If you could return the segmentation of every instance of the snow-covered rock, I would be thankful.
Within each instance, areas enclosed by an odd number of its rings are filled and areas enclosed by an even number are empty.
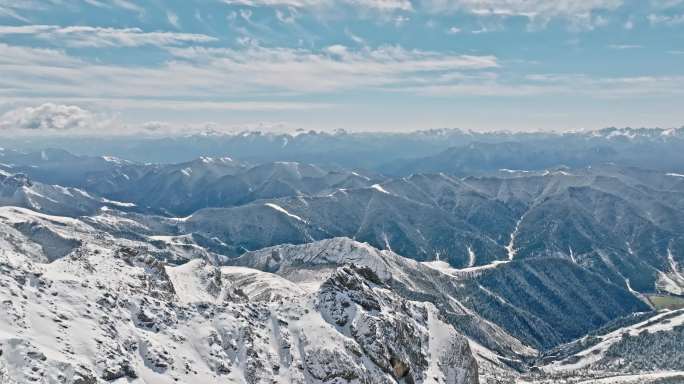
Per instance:
[[[135,208],[135,204],[115,201],[100,197],[96,197],[85,191],[77,188],[67,188],[57,185],[51,185],[35,182],[23,173],[11,174],[4,172],[0,174],[0,206],[18,206],[49,214],[64,216],[71,216],[92,215],[103,209],[118,209],[123,210]]]
[[[3,237],[0,250],[0,377],[2,382],[87,383],[115,382],[152,383],[194,382],[209,383],[241,382],[250,383],[378,383],[415,382],[478,383],[477,365],[465,338],[443,319],[438,309],[430,303],[411,301],[396,294],[368,267],[348,265],[332,268],[315,290],[271,273],[244,267],[219,267],[198,259],[176,266],[165,263],[150,244],[110,236],[79,220],[43,215],[22,208],[0,208]],[[79,241],[70,247],[62,246],[59,257],[47,258],[45,248],[61,242],[15,228],[30,221],[59,237]]]

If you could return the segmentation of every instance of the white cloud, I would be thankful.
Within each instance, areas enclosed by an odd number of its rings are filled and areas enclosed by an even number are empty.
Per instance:
[[[171,125],[171,124],[167,122],[155,121],[148,121],[150,122],[143,123],[140,127],[143,131],[156,132],[168,131],[170,129]]]
[[[63,131],[67,130],[84,129],[95,122],[95,117],[91,112],[74,105],[59,105],[51,103],[46,103],[35,107],[28,107],[16,109],[7,112],[0,117],[0,128],[5,129],[48,130]]]
[[[234,111],[305,111],[336,106],[324,102],[312,101],[306,96],[350,90],[370,89],[391,90],[416,84],[428,84],[442,72],[469,72],[495,68],[499,65],[495,56],[473,56],[404,49],[398,46],[349,48],[344,46],[333,46],[324,51],[287,48],[269,48],[251,45],[235,49],[203,48],[170,48],[169,52],[175,59],[152,67],[131,67],[80,60],[58,50],[11,46],[0,43],[0,99],[32,104],[57,100],[63,103],[88,106],[92,110],[119,111]]]
[[[0,36],[7,35],[30,35],[36,38],[53,42],[71,47],[112,47],[116,46],[127,47],[132,47],[148,45],[167,46],[191,43],[204,43],[216,41],[217,39],[208,35],[167,32],[145,32],[138,28],[110,28],[83,26],[72,26],[64,27],[49,25],[27,25],[25,26],[0,26]]]
[[[498,67],[497,59],[493,56],[481,56],[463,55],[415,50],[407,50],[398,46],[387,46],[376,48],[365,47],[353,50],[343,45],[333,45],[320,52],[303,49],[279,48],[268,48],[257,46],[248,46],[244,49],[206,48],[197,47],[170,49],[173,54],[192,63],[202,63],[202,70],[210,71],[234,87],[244,86],[254,89],[270,89],[300,92],[322,92],[361,87],[391,87],[401,85],[408,76],[428,78],[438,71],[473,70]]]
[[[284,121],[259,121],[245,122],[237,124],[231,123],[218,123],[209,121],[198,123],[184,123],[160,121],[151,121],[132,126],[119,127],[118,131],[122,134],[137,132],[152,136],[156,135],[160,136],[196,134],[223,134],[230,133],[234,134],[246,131],[266,131],[271,132],[294,133],[300,126]]]
[[[10,8],[6,7],[0,6],[0,18],[1,16],[5,16],[25,22],[29,22],[30,21],[26,18],[22,16],[16,11]]]
[[[223,0],[224,3],[231,5],[240,5],[256,7],[261,6],[289,6],[298,8],[321,5],[323,2],[319,0]]]
[[[496,57],[408,49],[398,46],[369,47],[362,41],[360,47],[333,45],[321,50],[298,48],[263,47],[253,42],[237,48],[187,47],[167,47],[172,59],[150,67],[131,67],[87,61],[75,58],[60,50],[12,46],[0,43],[0,99],[32,104],[60,100],[63,106],[25,108],[2,116],[3,128],[7,128],[9,120],[16,127],[50,127],[54,130],[65,129],[85,129],[92,110],[150,111],[281,111],[336,107],[332,105],[309,101],[312,95],[369,89],[385,92],[405,92],[436,96],[472,96],[503,97],[560,94],[593,97],[638,97],[656,95],[681,95],[684,91],[684,77],[593,78],[585,75],[572,76],[548,75],[525,78],[500,75],[499,61]],[[64,108],[71,108],[72,113],[55,114],[52,120],[40,117]],[[44,29],[34,26],[39,34]]]
[[[476,34],[481,34],[493,32],[495,30],[490,29],[486,27],[480,27],[482,28],[475,30],[473,30],[469,33],[473,34],[478,35]]]
[[[462,29],[458,27],[454,26],[451,26],[447,31],[448,34],[458,34],[462,32]]]
[[[175,94],[162,96],[145,90],[141,92],[134,92],[128,95],[112,93],[108,95],[85,92],[79,93],[72,89],[73,93],[63,94],[69,89],[63,88],[50,88],[43,94],[39,93],[15,92],[19,89],[4,89],[4,85],[0,83],[0,111],[3,106],[20,105],[28,105],[53,102],[57,100],[64,103],[86,106],[91,110],[105,110],[109,111],[126,110],[166,110],[194,112],[204,111],[301,111],[334,108],[335,104],[316,101],[300,101],[271,99],[262,94],[258,100],[242,100],[237,97],[220,94],[208,95],[194,94],[189,97]],[[88,82],[78,83],[84,86],[89,84]],[[52,92],[60,89],[60,93]],[[232,102],[228,98],[237,100]]]
[[[639,97],[646,96],[670,96],[684,94],[684,76],[647,76],[607,77],[592,77],[581,74],[545,74],[526,76],[533,84],[551,86],[557,88],[559,92],[570,94],[579,94],[607,98]]]
[[[640,45],[630,44],[611,44],[607,46],[609,47],[608,48],[615,50],[626,50],[639,49],[644,47]]]
[[[239,12],[240,17],[244,20],[250,23],[252,15],[252,11],[248,9],[240,9]]]
[[[394,17],[392,21],[396,27],[400,27],[409,22],[410,20],[411,19],[407,16],[402,15],[398,15]]]
[[[400,10],[405,11],[409,11],[413,9],[411,2],[408,0],[346,0],[350,5],[360,7],[387,11]]]
[[[684,0],[651,0],[650,3],[652,7],[659,9],[665,9],[672,8],[684,3]]]
[[[27,23],[30,21],[23,14],[38,10],[44,10],[47,4],[44,4],[40,2],[32,1],[22,1],[4,0],[0,0],[0,17],[7,17],[22,21]]]
[[[116,6],[127,10],[132,11],[139,13],[144,13],[144,9],[140,6],[136,4],[132,1],[126,0],[111,0],[111,3]]]
[[[357,35],[352,32],[347,28],[346,27],[344,31],[346,36],[347,36],[355,43],[362,46],[366,46],[367,44],[366,40],[363,38]]]
[[[76,65],[82,61],[68,56],[63,52],[55,49],[35,48],[30,48],[18,46],[14,46],[0,43],[0,75],[3,75],[2,67],[12,68],[33,66],[42,67],[48,67],[52,66],[63,67]],[[1,84],[4,76],[0,76],[0,82]]]
[[[647,18],[651,25],[659,25],[657,24],[668,25],[670,26],[684,24],[684,14],[672,15],[651,14],[647,16]]]
[[[352,90],[373,89],[387,92],[404,91],[435,95],[479,95],[496,96],[554,94],[580,94],[592,97],[623,97],[682,94],[684,88],[684,78],[675,76],[656,76],[605,78],[577,75],[499,76],[499,62],[495,56],[474,56],[405,49],[397,46],[351,48],[343,45],[333,45],[322,51],[287,48],[272,48],[250,45],[237,49],[198,47],[168,49],[175,59],[154,68],[137,67],[133,68],[85,62],[71,57],[60,51],[0,45],[0,98],[7,100],[29,100],[38,98],[49,101],[51,97],[82,105],[90,103],[115,109],[180,110],[224,110],[247,111],[272,110],[306,110],[314,108],[328,108],[332,105],[296,100],[299,96]]]
[[[458,76],[444,77],[442,82],[438,82],[401,89],[401,91],[441,97],[454,96],[518,97],[539,96],[552,96],[557,95],[598,99],[621,99],[680,95],[684,94],[684,76],[651,76],[629,77],[594,77],[582,74],[537,74],[515,79],[503,79],[496,75]]]
[[[301,111],[330,108],[334,105],[324,103],[314,102],[296,102],[286,101],[282,102],[274,101],[242,101],[232,102],[200,100],[165,99],[151,98],[140,99],[120,98],[75,98],[76,101],[98,105],[104,108],[124,109],[131,110],[139,109],[150,110],[168,110],[193,112],[202,111]]]
[[[285,24],[291,24],[295,23],[297,18],[299,14],[296,8],[291,7],[287,7],[287,12],[284,11],[280,9],[275,9],[277,19],[281,22]]]
[[[583,17],[597,10],[613,10],[623,5],[623,0],[498,0],[422,0],[423,7],[433,12],[456,11],[463,11],[482,16],[521,16],[531,18],[547,19],[555,17],[571,18],[581,16]]]
[[[141,14],[145,12],[144,8],[136,4],[132,1],[126,0],[81,0],[85,3],[95,7],[104,8],[120,8],[129,11],[135,12]]]
[[[169,10],[167,10],[166,14],[168,22],[174,27],[177,29],[181,28],[178,15],[175,13]]]
[[[224,3],[235,5],[242,5],[255,7],[266,6],[281,6],[297,8],[331,8],[340,5],[349,6],[361,9],[368,9],[380,11],[409,11],[413,9],[412,4],[410,0],[223,0]]]
[[[81,2],[88,5],[100,8],[118,8],[137,13],[141,15],[145,13],[145,9],[137,4],[133,1],[129,0],[66,0],[68,1],[60,0],[39,1],[33,0],[0,0],[0,17],[4,16],[16,19],[30,24],[30,14],[35,11],[48,12],[54,7],[70,7],[73,9],[79,9]]]

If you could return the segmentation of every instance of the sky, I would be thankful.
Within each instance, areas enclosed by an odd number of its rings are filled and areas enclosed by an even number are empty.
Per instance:
[[[0,0],[0,135],[146,134],[153,135],[183,134],[207,131],[232,132],[246,130],[278,131],[291,130],[406,131],[439,128],[527,131],[589,130],[607,127],[680,127],[684,125],[684,0],[167,0]]]

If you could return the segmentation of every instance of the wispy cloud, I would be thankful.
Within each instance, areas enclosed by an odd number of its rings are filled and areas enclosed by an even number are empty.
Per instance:
[[[625,50],[640,49],[644,47],[642,45],[630,44],[611,44],[607,46],[609,49],[618,50]]]
[[[623,102],[641,106],[670,95],[683,95],[684,80],[675,69],[665,71],[663,66],[649,67],[640,61],[622,62],[624,73],[643,75],[631,77],[605,76],[620,58],[647,47],[655,60],[672,61],[683,52],[674,43],[658,52],[645,42],[672,39],[684,24],[684,0],[345,0],[226,0],[194,1],[186,8],[176,3],[141,0],[78,0],[22,1],[0,0],[0,48],[0,102],[4,111],[10,103],[35,109],[50,101],[56,106],[77,106],[86,111],[110,110],[134,114],[134,119],[157,120],[150,111],[170,111],[168,119],[198,121],[198,114],[237,120],[249,115],[276,120],[302,115],[313,121],[323,115],[333,116],[359,100],[370,101],[368,108],[383,111],[386,106],[425,104],[425,98],[477,98],[480,111],[499,102],[493,99],[528,97],[538,102],[577,105],[588,99],[624,98]],[[559,51],[534,43],[536,36],[555,43],[577,42]],[[587,71],[579,74],[530,75],[530,71],[554,73],[561,70]],[[578,55],[591,55],[591,65],[579,65]],[[450,118],[450,111],[436,103],[431,108]],[[66,25],[51,25],[50,20],[59,20]],[[520,49],[507,49],[514,40]],[[493,55],[494,51],[505,56],[505,60]],[[314,110],[309,114],[290,112]],[[58,120],[30,120],[37,123]]]
[[[555,17],[565,17],[569,18],[586,15],[598,10],[613,10],[623,5],[623,0],[556,0],[552,1],[544,0],[422,0],[422,6],[434,12],[455,11],[464,11],[480,16],[521,16],[531,18],[540,18],[545,19]]]
[[[642,76],[602,77],[589,76],[584,74],[546,74],[544,75],[530,75],[526,77],[534,84],[552,86],[566,94],[589,95],[595,97],[613,98],[630,97],[679,95],[684,93],[684,76],[655,76],[646,75]]]
[[[671,26],[684,24],[684,14],[669,15],[659,14],[650,14],[647,18],[651,25],[667,25]]]
[[[144,13],[144,8],[138,5],[134,2],[129,0],[111,0],[111,4],[117,7],[127,10],[139,13]]]
[[[168,22],[174,27],[179,30],[181,27],[179,19],[179,16],[175,13],[169,10],[167,10],[166,14]]]
[[[684,76],[649,76],[604,78],[585,75],[532,75],[522,78],[497,76],[500,64],[496,57],[453,54],[407,49],[397,46],[351,48],[336,44],[319,51],[289,48],[273,48],[249,45],[239,49],[198,47],[168,48],[174,59],[154,68],[126,67],[84,62],[57,50],[39,49],[0,44],[0,95],[6,98],[21,98],[58,96],[66,100],[107,103],[113,108],[263,110],[288,110],[327,107],[316,103],[293,101],[290,96],[338,92],[346,90],[376,89],[389,92],[404,91],[443,96],[464,95],[504,96],[554,94],[584,94],[597,97],[631,97],[641,95],[682,94],[684,87]],[[268,99],[283,97],[285,102]]]
[[[132,1],[128,0],[81,0],[85,3],[99,8],[118,8],[137,13],[141,14],[145,13],[145,9],[139,5]]]
[[[259,121],[237,124],[221,124],[214,122],[190,123],[178,123],[162,121],[149,121],[144,123],[126,127],[129,132],[142,132],[148,135],[157,135],[161,136],[174,135],[225,133],[236,133],[248,131],[261,131],[290,133],[295,131],[301,127],[284,121]]]
[[[582,97],[596,99],[619,99],[679,95],[684,94],[684,76],[651,76],[629,77],[595,77],[582,74],[537,74],[514,79],[501,78],[497,76],[457,76],[450,79],[446,78],[441,82],[406,88],[400,91],[416,92],[420,94],[434,96],[460,96],[511,97],[566,96]]]
[[[409,11],[413,9],[412,3],[408,0],[347,0],[351,5],[374,9],[391,11],[392,10],[398,10]]]
[[[168,48],[173,59],[155,67],[123,66],[81,60],[59,50],[12,46],[0,43],[0,99],[25,104],[57,100],[70,105],[83,105],[115,111],[260,111],[307,111],[324,108],[334,108],[335,104],[310,100],[312,95],[350,90],[372,89],[390,91],[435,81],[434,77],[446,72],[452,73],[478,71],[497,68],[498,62],[494,56],[476,56],[405,49],[397,46],[351,48],[340,45],[330,46],[323,50],[272,48],[250,45],[234,49],[222,48]]]
[[[0,17],[4,16],[8,17],[25,22],[30,22],[28,19],[22,16],[16,11],[13,9],[6,7],[0,6]]]
[[[299,15],[299,13],[295,8],[291,7],[287,7],[287,10],[275,9],[277,19],[281,22],[287,24],[293,24],[297,21],[296,20]]]
[[[205,43],[217,41],[215,37],[199,34],[167,32],[146,32],[138,28],[113,28],[82,26],[72,26],[64,27],[52,25],[26,25],[24,26],[0,26],[0,37],[11,35],[29,35],[39,39],[70,47],[133,47],[146,45],[169,46],[191,43]]]
[[[366,46],[367,44],[366,39],[362,38],[362,37],[357,35],[350,30],[349,28],[345,28],[345,35],[347,36],[355,43],[362,46]]]
[[[404,49],[399,46],[385,46],[377,48],[363,47],[355,50],[342,45],[332,45],[321,51],[286,48],[269,48],[257,46],[250,46],[240,50],[221,48],[207,48],[195,47],[171,49],[172,54],[191,63],[202,63],[203,68],[222,75],[233,84],[242,84],[255,88],[276,89],[300,92],[321,92],[362,87],[380,87],[401,85],[407,76],[430,77],[434,72],[461,70],[469,71],[498,67],[497,59],[493,56],[477,56]]]
[[[242,5],[255,7],[260,6],[287,6],[299,8],[323,9],[341,5],[350,5],[355,7],[367,9],[408,11],[423,10],[434,13],[443,12],[465,12],[480,16],[518,16],[543,19],[558,17],[573,18],[579,16],[583,17],[595,11],[608,11],[617,9],[624,4],[624,0],[473,0],[332,0],[223,0],[224,3]],[[659,0],[663,2],[668,0]]]
[[[0,0],[0,18],[4,18],[6,17],[28,23],[30,22],[28,15],[34,11],[38,11],[45,10],[49,4],[33,1],[22,1],[4,0]]]
[[[684,0],[650,0],[650,3],[652,7],[659,9],[667,9],[675,7],[684,4]]]
[[[294,127],[284,122],[263,122],[245,123],[237,125],[224,125],[211,122],[197,123],[178,123],[154,120],[135,124],[127,124],[116,117],[74,104],[58,104],[50,102],[39,104],[33,104],[29,101],[24,101],[30,105],[12,109],[0,115],[0,134],[23,135],[37,135],[100,134],[127,134],[140,133],[154,135],[184,134],[202,132],[237,132],[245,129],[290,130]],[[98,106],[90,100],[86,104],[92,106]],[[316,105],[305,107],[308,111]],[[197,105],[193,105],[191,110],[196,110]],[[162,107],[168,110],[168,104]],[[239,106],[240,111],[245,106]],[[226,105],[220,108],[225,109]]]
[[[331,0],[223,0],[224,3],[235,5],[240,5],[256,7],[263,6],[282,6],[298,8],[321,9],[332,8],[339,5],[352,7],[356,7],[362,9],[370,9],[382,11],[409,11],[414,9],[410,0],[339,0],[335,1]]]
[[[171,127],[172,126],[171,124],[167,122],[157,121],[149,121],[140,125],[140,127],[143,131],[154,132],[168,131]]]

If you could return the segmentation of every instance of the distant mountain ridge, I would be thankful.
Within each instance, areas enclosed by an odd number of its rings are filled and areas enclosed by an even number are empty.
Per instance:
[[[274,133],[251,131],[229,134],[220,133],[200,134],[178,137],[114,137],[103,140],[87,138],[71,138],[67,140],[58,138],[7,139],[4,145],[30,152],[57,146],[75,153],[94,156],[105,154],[145,163],[177,163],[186,162],[204,156],[217,157],[229,156],[251,163],[262,163],[278,161],[290,161],[348,168],[361,168],[386,173],[402,173],[401,167],[396,167],[393,163],[428,158],[451,148],[466,148],[471,144],[484,149],[490,144],[510,144],[522,147],[536,154],[542,148],[548,153],[559,152],[556,160],[571,158],[580,148],[605,148],[603,155],[594,159],[604,162],[631,161],[621,165],[638,165],[642,155],[650,158],[646,152],[656,150],[661,152],[662,165],[670,167],[675,163],[667,158],[672,156],[682,168],[681,156],[671,149],[672,145],[680,145],[684,137],[684,129],[607,128],[593,131],[553,132],[512,132],[506,131],[478,132],[455,129],[437,129],[405,133],[387,132],[355,132],[337,131],[332,133],[312,131],[292,133]],[[542,169],[541,165],[530,161],[525,169]],[[499,163],[498,168],[513,168],[503,163]],[[569,166],[584,166],[589,164],[565,164]],[[658,166],[657,162],[651,161],[650,166]],[[407,172],[415,172],[408,167]]]
[[[43,179],[65,178],[83,189],[44,186],[29,198],[15,198],[4,202],[39,210],[45,205],[45,212],[75,216],[93,214],[103,206],[146,214],[151,213],[184,218],[175,224],[174,235],[192,234],[221,242],[220,248],[227,257],[235,257],[247,251],[285,243],[298,244],[340,236],[352,238],[421,261],[442,260],[458,268],[476,267],[517,258],[561,257],[603,274],[615,284],[628,286],[640,292],[666,292],[678,294],[684,290],[684,283],[671,265],[683,265],[684,231],[683,206],[684,180],[680,173],[613,166],[566,167],[541,171],[504,169],[483,176],[457,177],[445,173],[422,174],[393,178],[344,170],[326,170],[315,165],[286,162],[249,165],[227,158],[201,158],[191,162],[171,165],[144,165],[108,158],[83,158],[85,166],[73,166],[82,158],[58,152],[67,162],[49,160],[54,154],[48,152],[28,158],[37,159],[29,165],[12,165],[3,172],[22,170]],[[4,197],[32,190],[15,187],[16,193],[5,188]],[[49,206],[66,207],[64,211],[50,210]],[[79,200],[60,204],[55,202],[75,198]],[[51,194],[39,204],[31,203]]]

